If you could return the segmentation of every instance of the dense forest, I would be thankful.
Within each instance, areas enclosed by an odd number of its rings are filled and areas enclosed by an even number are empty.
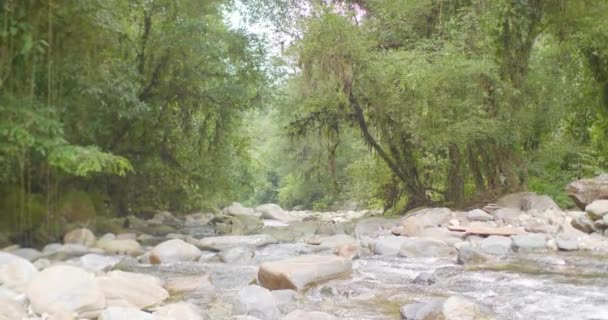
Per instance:
[[[412,208],[431,205],[465,208],[488,202],[507,193],[526,189],[553,196],[561,206],[572,206],[563,191],[567,181],[605,171],[608,166],[608,2],[601,0],[254,0],[237,1],[155,0],[5,0],[0,2],[0,231],[6,235],[51,238],[61,233],[66,222],[85,224],[104,216],[144,215],[155,210],[190,212],[216,209],[236,200],[252,205],[272,202],[288,207],[324,210],[355,207],[380,209],[400,214]],[[269,33],[252,33],[250,25],[263,26]],[[229,21],[236,15],[243,22],[240,27]]]

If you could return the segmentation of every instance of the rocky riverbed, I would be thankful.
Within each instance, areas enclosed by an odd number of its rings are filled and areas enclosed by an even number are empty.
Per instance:
[[[130,217],[120,233],[97,234],[85,227],[66,233],[63,243],[49,244],[41,250],[13,246],[0,251],[0,319],[198,320],[203,319],[249,320],[362,319],[376,320],[393,319],[608,319],[608,239],[605,235],[608,208],[601,200],[587,204],[587,211],[562,211],[550,198],[529,193],[521,193],[505,197],[493,205],[465,212],[441,208],[420,209],[404,217],[390,218],[368,211],[319,212],[285,211],[271,203],[251,210],[236,203],[219,213],[200,213],[179,217],[163,211],[148,221]]]

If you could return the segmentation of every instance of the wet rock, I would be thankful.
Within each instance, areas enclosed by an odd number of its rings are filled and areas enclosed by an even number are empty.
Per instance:
[[[218,255],[221,262],[235,264],[247,264],[252,261],[255,254],[255,248],[251,246],[239,246],[225,249],[219,252]]]
[[[373,249],[374,254],[391,256],[395,256],[399,253],[401,246],[407,239],[407,237],[395,236],[387,236],[389,237],[381,238],[376,240],[372,243]]]
[[[154,276],[136,273],[120,271],[111,271],[106,275],[97,278],[97,283],[103,292],[107,301],[108,306],[113,306],[132,307],[140,309],[156,305],[168,298],[169,294],[162,286],[162,281]]]
[[[137,256],[143,254],[143,250],[141,246],[137,241],[128,239],[101,239],[96,243],[96,247],[101,249],[110,254],[120,254],[133,256]]]
[[[27,314],[24,306],[20,303],[8,298],[0,296],[0,320],[17,320],[27,318]]]
[[[400,313],[402,317],[402,319],[407,320],[415,320],[416,318],[417,313],[424,305],[424,303],[415,303],[413,304],[409,304],[405,305],[400,308]]]
[[[79,258],[79,264],[84,268],[90,271],[97,272],[107,271],[117,265],[121,260],[121,258],[116,256],[104,256],[96,254],[88,254]]]
[[[258,281],[264,287],[272,290],[289,289],[300,291],[310,285],[319,283],[333,279],[343,277],[351,274],[352,270],[352,265],[350,260],[341,257],[333,256],[308,255],[277,261],[266,262],[260,265],[258,272]]]
[[[37,268],[32,263],[25,259],[9,253],[0,252],[0,284],[7,288],[21,293],[25,292],[28,285],[38,272]]]
[[[96,238],[94,234],[91,230],[84,228],[80,228],[71,231],[65,234],[63,239],[64,243],[79,244],[89,247],[93,246],[96,242]]]
[[[103,292],[96,282],[94,275],[79,268],[62,265],[50,267],[36,274],[28,286],[26,294],[34,311],[39,314],[47,313],[53,315],[63,315],[73,313],[77,313],[80,318],[97,317],[106,305],[106,301]]]
[[[199,290],[207,292],[214,292],[215,289],[211,281],[211,277],[208,273],[203,275],[200,275],[183,277],[173,278],[168,280],[165,285],[165,289],[169,291],[172,294],[176,294],[188,292],[195,291]]]
[[[110,307],[102,312],[97,320],[136,320],[134,319],[141,320],[156,320],[152,314],[145,312],[135,308],[125,307]]]
[[[203,317],[199,308],[189,303],[183,302],[176,303],[170,304],[157,308],[153,314],[156,319],[179,320],[203,320]]]
[[[339,319],[335,317],[334,316],[327,313],[314,311],[309,312],[301,310],[295,310],[290,313],[281,319],[282,320],[335,320]]]
[[[495,218],[491,215],[480,209],[476,209],[469,211],[467,214],[467,219],[471,221],[490,221],[494,219]]]
[[[608,199],[608,174],[602,174],[593,178],[577,180],[572,182],[567,186],[566,190],[568,194],[574,201],[580,209],[585,209],[586,206],[596,200],[601,199]]]
[[[567,234],[561,233],[563,234],[558,234],[555,238],[556,244],[559,250],[566,251],[572,251],[577,250],[579,246],[577,237],[571,236]]]
[[[345,244],[341,246],[334,249],[334,254],[341,257],[351,260],[352,260],[359,257],[359,246],[356,244]]]
[[[153,264],[163,264],[187,261],[195,261],[201,256],[201,252],[198,248],[191,244],[187,243],[180,239],[172,239],[162,243],[153,248],[150,254],[150,262]]]
[[[233,309],[233,314],[242,315],[249,315],[257,317],[263,320],[273,320],[278,318],[280,313],[273,296],[268,289],[255,285],[251,285],[241,289],[238,293],[237,300]]]
[[[591,203],[585,207],[585,210],[591,219],[595,221],[596,220],[601,220],[606,215],[608,215],[608,200],[596,200]]]
[[[503,255],[507,254],[511,252],[512,241],[511,238],[502,236],[490,236],[482,241],[480,245],[481,250],[486,253],[496,255]]]
[[[11,250],[10,253],[17,256],[21,257],[31,262],[35,261],[42,257],[44,255],[39,250],[31,248],[16,248],[18,249]]]
[[[289,222],[297,220],[284,211],[279,205],[275,204],[265,204],[259,206],[255,208],[255,211],[260,214],[262,218],[267,219],[271,219],[280,221],[288,223]]]
[[[415,284],[424,285],[431,285],[435,283],[436,279],[433,274],[426,272],[420,272],[412,282]]]
[[[233,202],[230,206],[226,207],[222,210],[222,213],[235,216],[240,215],[253,216],[259,218],[263,214],[259,212],[255,212],[255,210],[243,206],[239,203],[237,202]]]
[[[530,233],[528,234],[515,235],[511,237],[512,241],[512,248],[517,251],[536,250],[542,250],[546,249],[547,239],[545,235],[541,234]]]
[[[442,310],[443,318],[439,319],[450,320],[491,320],[496,318],[492,314],[491,310],[476,303],[466,298],[459,296],[452,296],[443,302]]]
[[[471,246],[463,246],[459,248],[457,260],[458,263],[463,265],[474,264],[481,264],[486,262],[490,258],[484,254]]]
[[[407,238],[402,243],[399,250],[399,256],[410,258],[427,257],[447,258],[454,257],[458,254],[455,248],[448,246],[445,242],[437,240],[425,238],[415,238]]]
[[[294,290],[275,290],[271,292],[275,300],[277,306],[282,313],[287,313],[291,311],[295,308],[295,301],[298,296],[298,292]]]
[[[50,244],[44,247],[43,252],[43,257],[53,260],[65,260],[74,257],[79,257],[86,254],[91,252],[93,250],[86,246],[81,244],[73,244],[69,243],[67,244]]]
[[[230,236],[224,236],[212,237],[204,238],[199,241],[199,247],[203,249],[218,251],[234,247],[243,246],[261,247],[270,244],[278,243],[276,239],[269,235],[263,234],[259,234],[255,235],[240,236],[236,235]]]

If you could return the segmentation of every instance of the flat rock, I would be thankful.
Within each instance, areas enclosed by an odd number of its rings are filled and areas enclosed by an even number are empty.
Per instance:
[[[352,273],[352,265],[351,260],[336,256],[307,255],[278,261],[266,262],[260,265],[258,272],[258,281],[262,286],[271,290],[290,289],[298,291],[304,290],[308,286],[333,279],[347,276]]]
[[[508,236],[526,233],[524,229],[519,227],[496,227],[474,226],[469,226],[465,227],[447,227],[451,231],[463,232],[466,234],[488,236],[494,235],[499,236]]]
[[[263,320],[273,320],[279,317],[280,313],[274,297],[268,289],[255,285],[250,285],[238,291],[236,304],[234,305],[233,314],[244,315],[251,315]]]
[[[494,220],[494,217],[486,212],[480,209],[475,209],[468,212],[467,213],[467,219],[471,221],[489,221]]]
[[[402,243],[398,254],[402,257],[413,258],[426,257],[449,258],[454,258],[457,254],[457,250],[446,243],[442,241],[428,238],[418,238],[414,237],[412,238],[407,238]]]
[[[159,304],[170,296],[164,288],[161,280],[153,276],[144,274],[120,271],[110,271],[108,274],[97,278],[97,283],[103,292],[107,301],[108,306],[135,307],[133,308],[141,309]]]
[[[44,255],[39,250],[32,248],[16,248],[18,249],[11,250],[9,253],[23,258],[31,262],[35,261],[42,257]]]
[[[106,301],[103,292],[97,283],[93,274],[76,267],[61,265],[52,266],[36,274],[29,284],[26,294],[34,311],[39,314],[47,313],[53,315],[62,315],[76,313],[82,318],[97,317],[106,306]]]
[[[21,293],[25,292],[28,285],[38,272],[38,269],[29,261],[21,257],[8,253],[0,252],[0,284],[7,288]]]
[[[234,247],[241,246],[248,246],[259,247],[264,246],[270,244],[279,243],[276,239],[269,235],[263,234],[254,235],[238,236],[240,235],[226,236],[210,237],[201,239],[199,242],[199,247],[203,249],[218,251]]]
[[[563,234],[558,234],[555,238],[556,244],[559,250],[566,251],[573,251],[578,249],[579,248],[578,239],[577,237],[562,233]]]
[[[168,240],[159,244],[152,249],[150,253],[150,262],[153,264],[163,264],[187,261],[196,261],[201,255],[201,251],[195,246],[180,239],[171,239],[173,240]]]
[[[481,250],[486,253],[496,255],[503,255],[508,254],[510,251],[511,253],[512,241],[510,237],[492,235],[482,240],[480,246]]]

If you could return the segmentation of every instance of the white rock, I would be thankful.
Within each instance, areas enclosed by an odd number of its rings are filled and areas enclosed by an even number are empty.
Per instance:
[[[494,220],[493,216],[480,209],[476,209],[469,211],[467,214],[467,218],[471,221],[489,221]]]
[[[334,316],[327,313],[315,311],[311,311],[309,312],[301,310],[295,310],[290,313],[280,320],[335,320],[339,319]]]
[[[115,256],[106,256],[95,254],[88,254],[79,258],[79,262],[82,267],[86,269],[94,272],[98,272],[105,271],[115,266],[121,261],[121,257]]]
[[[141,245],[137,241],[129,239],[101,239],[96,243],[96,247],[103,249],[106,253],[113,254],[122,254],[134,256],[142,255],[143,251]]]
[[[109,306],[133,307],[138,309],[142,309],[151,306],[157,305],[169,297],[168,292],[162,287],[163,283],[160,279],[150,275],[129,272],[117,271],[111,271],[105,276],[98,277],[97,282],[104,294]]]
[[[489,236],[481,241],[480,247],[483,252],[496,255],[503,255],[509,253],[511,250],[512,242],[511,238],[502,236]]]
[[[22,319],[27,317],[26,311],[23,305],[20,303],[5,297],[0,297],[0,320],[17,320]]]
[[[254,216],[259,218],[261,215],[261,213],[257,212],[250,208],[247,208],[243,206],[239,203],[237,202],[233,202],[230,206],[226,207],[222,210],[223,213],[229,215],[247,215]]]
[[[269,244],[273,244],[278,242],[276,239],[269,235],[265,234],[258,234],[254,235],[239,236],[237,235],[226,236],[210,237],[204,238],[199,241],[199,247],[209,250],[219,251],[230,248],[234,247],[243,246],[248,246],[259,247],[264,246]]]
[[[373,247],[373,253],[380,255],[386,255],[395,256],[399,253],[402,243],[406,241],[408,237],[394,236],[387,236],[389,237],[381,238],[376,240],[372,243]]]
[[[27,289],[27,295],[34,311],[39,314],[47,313],[52,314],[61,315],[77,313],[79,317],[85,318],[90,317],[97,317],[107,304],[103,293],[97,284],[94,275],[79,268],[63,265],[56,265],[48,268],[38,273],[31,281]]]
[[[266,262],[260,265],[258,271],[258,280],[261,285],[271,290],[290,289],[299,291],[304,290],[307,286],[350,275],[352,272],[352,264],[350,260],[342,257],[335,256],[313,255],[307,255],[283,260]]]
[[[278,318],[280,313],[277,306],[274,298],[270,291],[265,288],[255,285],[251,285],[244,288],[239,291],[236,303],[233,309],[233,313],[239,315],[251,315],[259,318],[263,320],[273,320]]]
[[[590,204],[585,207],[585,210],[589,216],[590,217],[594,220],[598,220],[602,219],[605,215],[608,215],[608,200],[595,200]]]
[[[289,222],[297,220],[297,219],[291,216],[287,213],[279,206],[275,204],[264,204],[256,207],[255,211],[261,214],[261,217],[267,219],[271,219],[280,221],[285,222]]]
[[[195,261],[201,256],[201,252],[198,248],[191,244],[187,243],[180,239],[172,239],[159,244],[153,248],[150,254],[150,261],[155,264],[162,264],[179,262],[184,261]]]
[[[32,263],[25,259],[9,253],[0,252],[0,284],[7,288],[21,293],[25,292],[27,285],[38,272],[37,268]]]
[[[202,320],[203,318],[199,309],[195,306],[189,303],[181,302],[167,305],[157,308],[153,315],[159,318],[175,320]]]
[[[145,312],[135,308],[123,307],[110,307],[102,312],[98,319],[99,320],[156,320],[152,314]]]

